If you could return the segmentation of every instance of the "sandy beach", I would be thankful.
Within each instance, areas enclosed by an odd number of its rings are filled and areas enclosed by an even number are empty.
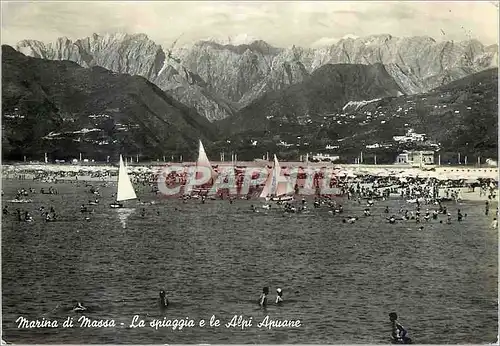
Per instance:
[[[312,163],[307,166],[311,169],[324,169],[332,174],[345,175],[351,178],[367,176],[406,178],[435,178],[441,181],[452,180],[464,180],[470,182],[480,178],[498,180],[498,167],[450,166],[428,166],[424,169],[401,165],[340,165],[320,163]],[[15,179],[32,180],[36,175],[46,174],[56,181],[117,182],[118,165],[102,164],[17,164],[2,166],[2,179]],[[174,166],[193,166],[194,162],[185,162],[183,163],[171,163],[161,164],[155,163],[147,165],[135,164],[129,164],[127,168],[129,172],[142,175],[155,174],[167,165]],[[458,191],[461,199],[471,201],[487,201],[489,197],[477,188],[473,191],[468,187],[455,187],[450,190]],[[272,163],[260,160],[253,162],[236,162],[233,166],[242,167],[264,167]],[[285,174],[294,168],[305,167],[306,163],[298,162],[280,162]],[[214,167],[222,168],[232,166],[232,162],[211,162]],[[445,191],[451,189],[442,187],[439,190],[439,195],[444,197]]]
[[[408,177],[435,178],[445,180],[450,179],[452,180],[484,178],[498,180],[498,167],[454,166],[425,166],[424,168],[414,167],[407,165],[366,165],[319,163],[287,162],[280,162],[281,167],[286,171],[293,168],[306,167],[313,169],[326,169],[327,171],[342,171],[359,176],[367,175],[382,176],[380,177],[395,175],[403,177]],[[118,165],[108,164],[48,164],[39,163],[35,164],[14,164],[2,165],[2,172],[3,178],[9,178],[18,174],[28,174],[40,171],[50,173],[63,173],[80,172],[82,177],[86,175],[83,173],[101,173],[118,171]],[[152,173],[157,172],[165,166],[191,166],[195,164],[194,162],[188,162],[178,163],[174,162],[160,163],[155,162],[147,164],[129,164],[127,168],[130,173]],[[264,167],[273,163],[260,160],[259,161],[237,162],[233,163],[229,162],[211,162],[213,167],[227,167],[231,166],[242,167]]]

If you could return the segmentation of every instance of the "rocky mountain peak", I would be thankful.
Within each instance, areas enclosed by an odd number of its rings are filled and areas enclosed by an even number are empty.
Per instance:
[[[279,48],[248,35],[240,35],[226,39],[208,39],[197,42],[190,46],[165,50],[144,34],[111,33],[94,35],[73,42],[67,38],[61,38],[52,43],[45,44],[39,41],[26,40],[19,43],[16,49],[30,56],[56,60],[71,60],[85,67],[101,66],[116,72],[144,76],[163,90],[170,92],[177,100],[197,109],[199,113],[211,120],[224,118],[270,91],[277,90],[301,82],[318,68],[327,64],[382,64],[405,94],[421,93],[437,87],[446,82],[498,65],[498,48],[494,46],[486,47],[477,40],[470,40],[462,42],[446,41],[437,41],[428,36],[396,37],[389,34],[380,34],[363,37],[346,36],[334,44],[319,48],[305,48],[294,45],[287,48]]]

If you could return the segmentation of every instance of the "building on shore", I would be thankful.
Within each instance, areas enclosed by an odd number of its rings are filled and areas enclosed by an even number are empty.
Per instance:
[[[423,134],[415,133],[413,129],[408,129],[408,130],[404,136],[393,136],[393,140],[397,142],[403,143],[410,142],[421,142],[425,141],[426,137],[426,134]]]
[[[421,165],[434,165],[434,151],[404,151],[397,156],[395,164],[400,164]]]
[[[309,160],[318,162],[321,161],[328,161],[333,162],[339,160],[340,156],[336,155],[327,154],[323,153],[318,153],[316,154],[308,155]]]

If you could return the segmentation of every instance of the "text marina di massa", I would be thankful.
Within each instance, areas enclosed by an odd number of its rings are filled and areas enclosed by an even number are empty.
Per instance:
[[[71,328],[75,327],[84,328],[111,328],[116,327],[141,328],[149,327],[157,330],[161,328],[170,328],[173,330],[179,330],[196,327],[203,328],[220,328],[218,327],[243,329],[255,327],[267,329],[280,328],[297,328],[301,327],[301,321],[292,319],[288,320],[272,319],[267,315],[259,321],[254,321],[253,317],[246,317],[242,315],[235,315],[225,323],[213,315],[208,319],[195,320],[188,317],[181,319],[168,319],[166,316],[161,319],[144,320],[138,315],[134,315],[128,326],[124,323],[118,322],[113,319],[93,319],[83,316],[76,319],[72,317],[67,317],[64,321],[42,318],[43,319],[30,320],[22,316],[18,317],[16,321],[17,327],[21,329],[44,328]]]

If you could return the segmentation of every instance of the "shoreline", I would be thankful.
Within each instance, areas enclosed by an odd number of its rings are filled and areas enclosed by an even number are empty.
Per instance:
[[[280,162],[280,166],[286,170],[301,167],[307,167],[311,169],[326,169],[327,171],[340,170],[360,176],[369,175],[384,177],[388,176],[409,177],[434,178],[442,180],[453,180],[486,178],[498,181],[499,174],[498,167],[454,166],[435,166],[414,167],[410,165],[366,165],[323,163],[284,162]],[[28,164],[22,163],[20,164],[10,164],[2,165],[2,177],[10,179],[9,175],[24,174],[31,174],[36,172],[47,173],[106,173],[118,171],[118,165],[110,164],[54,164],[50,163]],[[157,162],[149,164],[130,164],[126,167],[130,173],[154,173],[159,171],[162,167],[171,166],[181,166],[185,167],[194,166],[195,162],[184,162],[180,163],[172,162],[162,163]],[[234,166],[231,162],[211,162],[213,167],[228,168],[232,166],[240,168],[250,167],[263,168],[272,164],[272,162],[261,161],[234,162]],[[87,174],[79,174],[83,176]]]
[[[500,202],[500,189],[496,189],[496,197],[492,199],[488,199],[488,194],[481,194],[479,188],[476,188],[473,192],[467,187],[439,187],[439,191],[438,195],[441,197],[445,196],[445,190],[458,191],[459,195],[461,201],[472,202],[484,202],[489,201],[490,204],[496,207]],[[56,184],[64,184],[87,183],[106,183],[117,184],[117,176],[114,177],[105,177],[109,179],[98,178],[88,179],[83,179],[79,178],[78,180],[65,178],[56,179]],[[2,177],[2,186],[7,181],[19,181],[28,182],[32,180],[30,179],[25,180],[13,178],[9,179]],[[35,182],[50,185],[51,183],[40,181]],[[402,202],[406,204],[405,199],[402,199]],[[367,185],[366,183],[361,185]],[[299,192],[299,196],[302,196]]]

